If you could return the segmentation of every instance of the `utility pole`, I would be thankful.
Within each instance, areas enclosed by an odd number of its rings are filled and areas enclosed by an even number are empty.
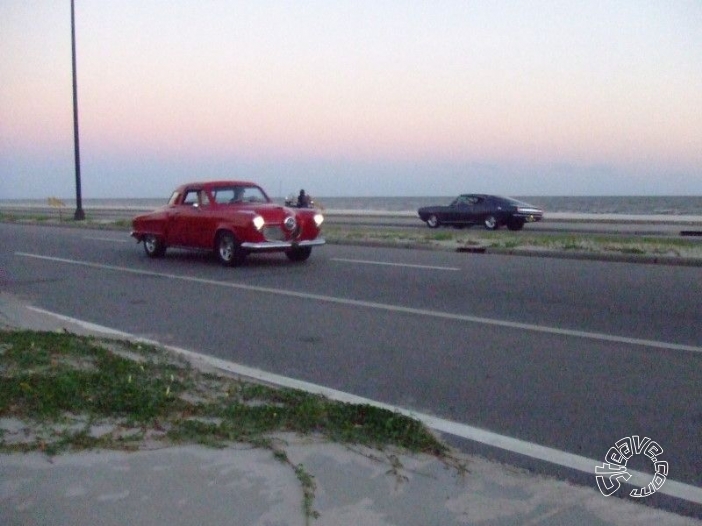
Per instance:
[[[80,168],[80,158],[78,116],[77,91],[76,56],[75,27],[74,0],[71,0],[71,28],[72,50],[73,96],[74,143],[75,163],[76,208],[74,216],[74,220],[85,220],[85,215],[82,206],[81,181]]]

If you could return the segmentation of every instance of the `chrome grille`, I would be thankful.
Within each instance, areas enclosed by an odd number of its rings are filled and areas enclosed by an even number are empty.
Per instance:
[[[283,241],[286,239],[286,235],[280,226],[266,226],[262,229],[262,233],[265,239],[269,241]]]

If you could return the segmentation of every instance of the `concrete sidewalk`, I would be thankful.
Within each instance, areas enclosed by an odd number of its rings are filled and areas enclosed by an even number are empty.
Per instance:
[[[481,524],[486,525],[702,525],[702,521],[669,513],[616,497],[602,497],[595,484],[594,467],[591,487],[581,487],[472,456],[455,453],[456,465],[450,465],[434,457],[340,445],[315,438],[286,435],[280,437],[290,462],[312,476],[315,488],[312,508],[319,517],[305,516],[303,487],[291,466],[276,460],[270,451],[237,444],[222,450],[195,446],[182,446],[133,452],[99,451],[65,454],[50,458],[39,453],[0,455],[0,525],[192,525],[317,525],[412,526]],[[73,324],[31,309],[17,298],[0,292],[0,327],[40,330],[65,330],[81,334],[99,329],[85,324]],[[7,429],[8,423],[0,421],[0,429]],[[468,471],[456,468],[462,464]]]

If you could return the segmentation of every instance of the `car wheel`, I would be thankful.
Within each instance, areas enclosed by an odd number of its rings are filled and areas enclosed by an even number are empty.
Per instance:
[[[218,259],[224,266],[237,266],[243,263],[247,253],[242,249],[237,239],[229,232],[222,232],[217,237],[215,252]]]
[[[517,219],[513,219],[509,221],[507,226],[510,231],[518,231],[522,229],[524,225],[524,221]]]
[[[152,234],[147,234],[143,239],[144,250],[148,257],[153,258],[158,258],[163,257],[166,251],[166,246],[157,236]]]
[[[312,247],[298,247],[293,249],[286,251],[286,255],[290,261],[300,262],[307,260],[310,256],[312,251]]]
[[[484,223],[485,228],[489,230],[497,230],[499,226],[497,220],[494,216],[490,215],[485,218]]]
[[[436,228],[440,226],[440,222],[437,216],[433,214],[427,218],[426,222],[429,228]]]

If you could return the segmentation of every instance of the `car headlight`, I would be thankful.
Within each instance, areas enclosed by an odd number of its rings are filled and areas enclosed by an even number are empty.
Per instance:
[[[256,229],[260,231],[264,225],[265,223],[264,219],[260,215],[256,215],[253,219],[253,224]]]
[[[318,227],[323,223],[324,219],[323,215],[321,214],[315,214],[314,216],[314,220],[317,227]]]

